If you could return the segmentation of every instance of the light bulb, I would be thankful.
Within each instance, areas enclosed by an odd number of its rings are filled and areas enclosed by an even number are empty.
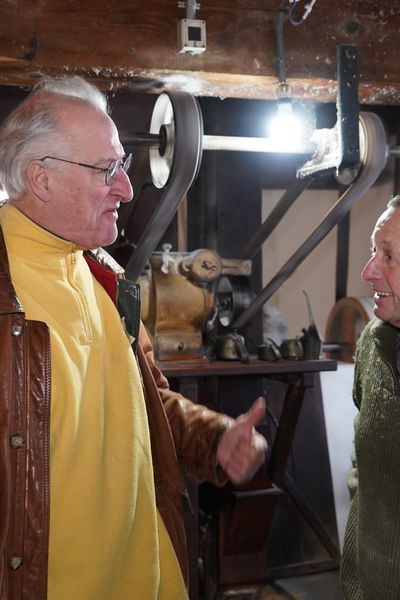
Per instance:
[[[291,144],[296,144],[300,141],[303,131],[303,126],[301,120],[294,114],[292,104],[289,99],[283,99],[278,102],[276,115],[268,125],[269,135],[273,140],[289,149]]]

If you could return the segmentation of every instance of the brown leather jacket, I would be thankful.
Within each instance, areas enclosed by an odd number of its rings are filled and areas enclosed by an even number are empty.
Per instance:
[[[47,573],[50,499],[49,494],[49,457],[51,388],[50,341],[48,328],[45,323],[27,320],[12,285],[4,240],[0,229],[0,510],[0,600],[45,600],[47,596]],[[225,482],[215,469],[215,452],[220,435],[231,422],[229,418],[193,403],[170,390],[167,381],[155,364],[151,344],[142,324],[136,353],[143,380],[151,439],[157,505],[172,541],[186,582],[188,578],[184,525],[182,520],[187,494],[181,472],[188,472],[199,481],[206,479],[218,484]],[[94,260],[87,260],[96,278],[116,282],[116,276],[105,264],[99,265],[99,259],[95,257],[96,265],[93,271]]]

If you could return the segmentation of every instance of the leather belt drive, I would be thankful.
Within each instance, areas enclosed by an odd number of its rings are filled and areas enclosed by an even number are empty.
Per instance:
[[[150,165],[154,185],[164,190],[157,207],[142,234],[125,268],[128,278],[134,280],[138,278],[151,254],[155,249],[164,231],[171,221],[184,196],[196,177],[201,163],[203,126],[201,110],[197,100],[189,94],[182,92],[161,94],[156,102],[153,112],[150,129],[150,134],[154,134],[156,138],[161,137],[161,143],[159,148],[150,147]]]
[[[385,167],[389,151],[386,132],[383,123],[377,114],[371,113],[360,113],[360,134],[361,168],[356,179],[344,192],[321,222],[299,248],[286,262],[279,271],[238,317],[232,324],[232,328],[239,329],[245,326],[280,287],[293,273],[310,253],[341,220],[376,181]]]
[[[203,136],[203,124],[201,110],[196,98],[184,92],[162,93],[158,98],[154,108],[147,142],[149,146],[150,166],[154,185],[159,188],[163,188],[163,193],[125,268],[128,277],[134,280],[138,278],[151,254],[152,254],[185,195],[197,176],[201,161],[203,148],[208,149],[221,149],[221,142],[212,136]],[[361,112],[359,117],[360,129],[361,166],[357,178],[345,191],[320,223],[300,247],[287,261],[280,270],[231,325],[235,330],[244,327],[264,304],[293,273],[302,262],[340,221],[375,182],[385,166],[389,152],[386,132],[382,121],[377,114]],[[238,149],[270,152],[269,146],[259,147],[261,140],[230,138],[228,149]],[[274,215],[274,223],[269,224],[262,235],[250,243],[247,254],[251,255],[287,210],[281,207],[278,214]],[[306,180],[296,182],[294,190],[286,192],[283,205],[292,203],[308,184]],[[305,146],[297,151],[311,155],[313,147]],[[239,143],[239,148],[231,147],[234,141]]]
[[[140,275],[149,257],[153,253],[165,230],[171,221],[184,196],[197,176],[201,161],[203,150],[233,150],[263,152],[276,152],[276,145],[268,139],[256,138],[213,136],[203,135],[203,122],[200,107],[196,98],[185,92],[168,92],[160,95],[155,104],[152,116],[149,134],[134,134],[130,139],[131,143],[149,146],[150,169],[154,185],[163,190],[160,200],[148,223],[145,227],[125,268],[127,276],[134,281]],[[315,150],[315,143],[303,141],[290,151],[311,156]]]

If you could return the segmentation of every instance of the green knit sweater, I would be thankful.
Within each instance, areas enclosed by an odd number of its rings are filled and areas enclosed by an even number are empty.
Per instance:
[[[398,330],[389,324],[375,318],[368,324],[360,338],[357,348],[353,396],[359,411],[355,421],[355,451],[352,457],[353,464],[348,477],[348,482],[351,498],[351,506],[346,529],[341,572],[343,591],[347,600],[400,600],[400,398],[399,377],[396,367],[396,342]]]

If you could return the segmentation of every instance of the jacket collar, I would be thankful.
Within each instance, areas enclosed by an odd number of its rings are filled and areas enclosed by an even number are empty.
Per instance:
[[[18,299],[12,284],[7,252],[2,231],[0,226],[0,314],[19,313],[23,313],[24,311],[22,306]]]

